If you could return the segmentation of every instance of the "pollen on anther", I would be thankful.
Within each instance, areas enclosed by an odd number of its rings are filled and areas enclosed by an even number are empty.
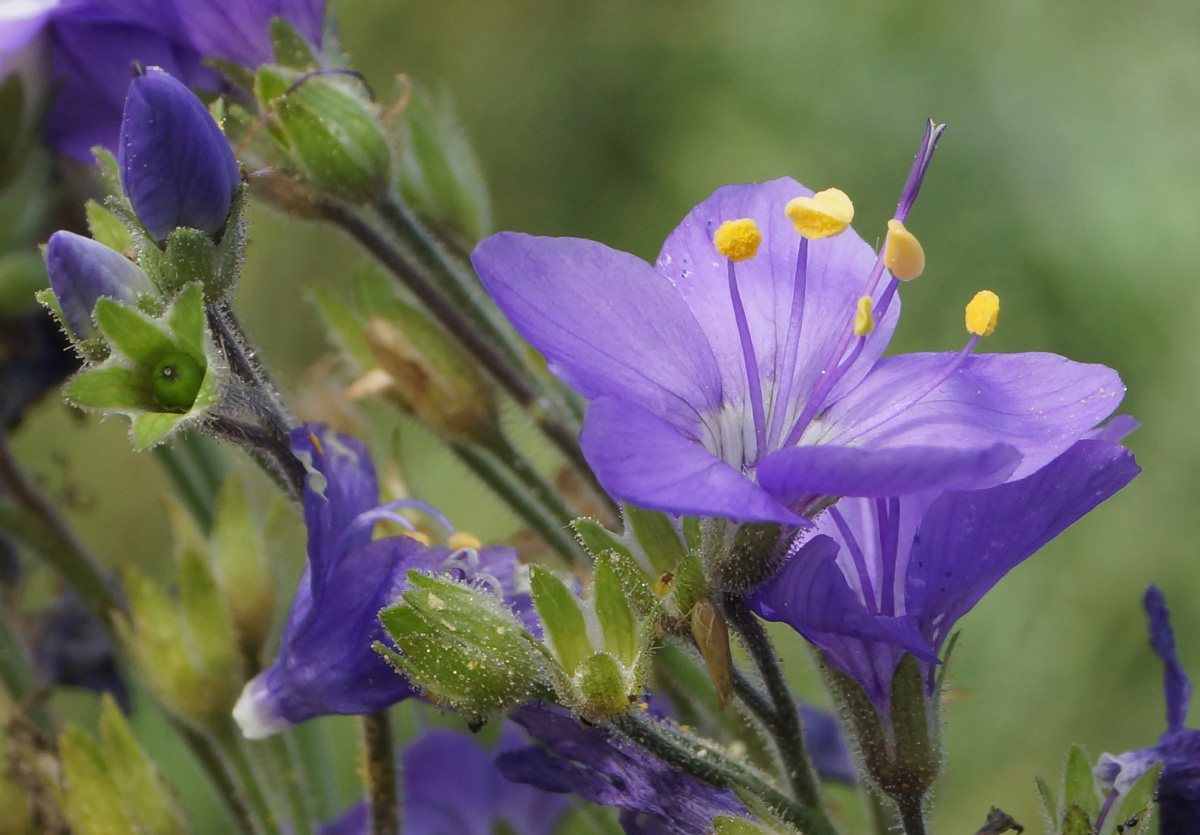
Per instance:
[[[854,320],[854,333],[856,336],[863,337],[873,332],[875,325],[872,309],[872,300],[870,296],[862,296],[858,302]]]
[[[786,203],[785,212],[801,236],[813,240],[834,236],[843,233],[853,219],[854,211],[853,203],[841,189],[831,188],[816,193],[811,197],[797,197]]]
[[[713,241],[718,252],[733,261],[743,261],[754,257],[763,238],[754,219],[744,218],[723,222],[714,235]]]
[[[320,441],[316,434],[310,431],[308,436],[314,448],[318,455],[323,455],[323,449]]]
[[[983,290],[978,292],[968,304],[965,311],[965,322],[967,330],[971,333],[981,336],[987,336],[992,334],[996,326],[1000,304],[998,296],[990,290]]]
[[[925,265],[925,257],[922,246],[915,236],[898,220],[892,218],[889,222],[884,251],[884,264],[897,279],[907,281],[915,278],[923,272]]]
[[[425,533],[418,531],[404,531],[403,535],[416,541],[425,546],[429,546],[431,543],[430,537]]]
[[[451,549],[456,550],[466,548],[477,550],[482,547],[481,541],[476,537],[469,533],[460,531],[448,536],[447,543]]]

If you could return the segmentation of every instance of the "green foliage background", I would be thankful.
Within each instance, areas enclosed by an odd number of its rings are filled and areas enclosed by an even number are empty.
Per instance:
[[[1039,827],[1033,773],[1057,775],[1070,742],[1085,742],[1093,756],[1152,744],[1163,727],[1160,667],[1147,645],[1139,595],[1149,581],[1166,588],[1185,666],[1200,678],[1199,468],[1200,360],[1196,274],[1200,250],[1200,5],[1178,2],[990,0],[902,2],[746,0],[509,0],[505,2],[344,0],[333,4],[349,51],[385,101],[395,98],[398,71],[452,93],[490,179],[497,228],[594,238],[649,259],[683,213],[719,185],[792,175],[814,189],[837,185],[852,195],[858,210],[855,226],[868,241],[882,238],[927,116],[950,124],[909,225],[926,246],[927,273],[903,289],[905,312],[892,350],[957,350],[963,344],[962,307],[978,288],[994,289],[1004,302],[998,329],[985,346],[992,351],[1051,351],[1116,367],[1130,388],[1123,407],[1145,424],[1129,441],[1146,472],[1131,487],[1007,578],[965,621],[945,727],[949,770],[937,794],[936,832],[973,832],[996,803],[1035,832]],[[164,485],[150,458],[130,453],[118,423],[85,427],[51,405],[18,438],[22,458],[44,474],[51,490],[76,489],[91,500],[74,513],[84,534],[108,560],[164,559],[168,548],[158,495]],[[342,289],[362,259],[335,232],[258,212],[240,304],[267,361],[292,384],[325,349],[316,316],[300,290],[313,281]],[[499,535],[512,528],[493,507],[474,525],[467,504],[454,505],[456,470],[420,480],[466,528]],[[816,696],[795,636],[779,635],[794,655],[801,687]],[[72,456],[69,470],[54,460],[60,452]]]

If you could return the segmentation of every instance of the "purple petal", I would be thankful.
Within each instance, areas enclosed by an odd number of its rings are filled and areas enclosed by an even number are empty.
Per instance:
[[[792,447],[773,453],[762,462],[757,472],[759,484],[780,502],[789,503],[807,494],[860,497],[905,495],[933,489],[948,489],[1004,480],[1019,464],[1021,456],[1013,447],[1000,443],[981,448],[950,448],[931,446],[896,447],[878,449],[830,445]]]
[[[588,399],[614,394],[662,417],[683,430],[692,430],[704,416],[720,412],[722,397],[720,375],[705,336],[671,282],[636,257],[584,239],[542,238],[503,232],[481,242],[471,257],[486,289],[523,336],[546,357],[553,372]]]
[[[0,53],[11,52],[22,48],[35,38],[41,30],[47,17],[59,3],[59,0],[9,0],[0,6]]]
[[[194,0],[175,0],[185,35],[195,50],[203,55],[251,66],[272,62],[274,56],[269,23],[275,17],[285,17],[312,45],[320,47],[325,0],[207,0],[201,3]]]
[[[857,785],[858,777],[851,752],[840,722],[834,714],[829,711],[802,705],[799,709],[802,721],[804,741],[818,776],[825,780]]]
[[[1175,731],[1168,731],[1161,740],[1157,749],[1163,757],[1164,767],[1157,788],[1157,798],[1159,805],[1161,835],[1190,835],[1200,830],[1200,731],[1183,728]]]
[[[511,781],[533,785],[547,791],[563,793],[572,792],[589,801],[655,817],[668,826],[666,831],[682,835],[708,831],[715,815],[745,815],[745,809],[731,791],[714,789],[671,767],[612,731],[584,726],[561,710],[538,703],[515,710],[510,717],[547,746],[534,746],[502,753],[495,761],[500,772]]]
[[[73,590],[60,594],[40,616],[32,644],[34,660],[39,677],[50,686],[84,687],[97,693],[109,693],[126,714],[131,710],[129,691],[118,666],[115,644],[105,624],[96,617]]]
[[[909,559],[905,595],[907,611],[920,617],[924,633],[933,646],[939,647],[955,622],[1009,571],[1132,480],[1140,471],[1130,452],[1115,444],[1102,441],[1081,441],[1031,477],[989,489],[946,493],[937,499],[924,514]]]
[[[793,302],[800,237],[784,210],[788,200],[814,193],[789,177],[764,183],[724,186],[694,208],[666,240],[656,263],[657,270],[671,279],[700,324],[716,357],[727,398],[746,389],[746,371],[727,284],[727,261],[714,250],[713,235],[723,221],[752,217],[764,236],[757,257],[736,264],[739,290],[744,304],[763,383],[767,416],[772,414],[771,396],[787,388],[788,402],[802,404],[817,383],[848,323],[852,321],[877,255],[851,228],[839,236],[810,243],[799,339],[789,351],[786,345],[794,311]],[[900,305],[895,300],[866,342],[861,354],[834,391],[835,397],[857,384],[885,349],[899,316]]]
[[[1164,595],[1155,585],[1147,587],[1144,597],[1144,605],[1149,621],[1152,646],[1164,664],[1164,691],[1166,700],[1168,732],[1182,729],[1188,713],[1192,691],[1191,684],[1177,656],[1174,635],[1170,622],[1170,612],[1166,605]]]
[[[95,331],[92,318],[97,301],[102,297],[112,298],[126,304],[133,304],[140,295],[157,293],[156,289],[142,270],[123,255],[96,241],[67,231],[58,231],[51,236],[45,251],[46,265],[51,287],[68,326],[78,338],[90,337]]]
[[[199,99],[182,83],[160,69],[152,67],[129,84],[118,146],[118,157],[122,186],[140,221],[155,240],[161,242],[174,228],[187,227],[214,234],[224,227],[235,191],[241,186],[238,164],[223,133]]]
[[[592,402],[587,411],[581,436],[581,446],[601,485],[613,496],[642,507],[671,513],[717,516],[747,521],[774,521],[791,524],[804,524],[804,520],[775,500],[746,475],[715,456],[698,441],[682,433],[674,426],[643,408],[615,397],[603,397]]]
[[[910,446],[932,446],[982,449],[1003,442],[1019,450],[1023,460],[1008,479],[1016,480],[1033,473],[1066,450],[1115,409],[1126,390],[1114,370],[1101,365],[1080,364],[1050,353],[969,356],[951,375],[913,405],[907,405],[943,375],[957,354],[914,354],[891,357],[881,360],[859,386],[838,402],[805,433],[805,443],[854,444],[873,449]]]

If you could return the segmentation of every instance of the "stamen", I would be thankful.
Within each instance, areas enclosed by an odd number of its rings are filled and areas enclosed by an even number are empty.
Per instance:
[[[925,257],[922,246],[914,235],[906,229],[903,223],[895,219],[888,221],[888,232],[886,238],[884,252],[884,261],[886,266],[897,279],[907,281],[915,278],[923,272],[925,265]]]
[[[309,431],[308,436],[314,448],[318,455],[324,455],[322,445],[319,439],[315,433]]]
[[[791,200],[786,204],[785,211],[802,237],[814,240],[839,235],[849,227],[854,215],[854,208],[851,200],[844,192],[836,188],[831,188],[816,193],[811,197],[798,197]]]
[[[860,589],[866,606],[871,614],[877,614],[879,610],[872,581],[869,572],[865,556],[850,527],[836,506],[830,508],[829,513],[842,536],[850,553],[859,579]]]
[[[341,558],[347,542],[353,537],[365,530],[370,530],[376,522],[385,520],[394,522],[406,529],[406,535],[417,534],[416,528],[410,521],[397,513],[398,510],[409,509],[419,510],[432,518],[452,535],[456,532],[448,519],[434,507],[423,501],[412,499],[401,499],[380,506],[357,515],[340,535],[334,549],[337,559]],[[423,535],[417,535],[410,537],[421,541]]]
[[[431,544],[431,540],[428,535],[418,530],[413,530],[409,531],[405,531],[401,534],[414,540],[427,547]]]
[[[762,235],[753,219],[747,218],[723,222],[714,235],[714,244],[718,252],[733,261],[743,261],[754,257],[762,240]]]
[[[875,322],[872,313],[871,296],[863,296],[859,299],[853,326],[855,336],[862,337],[872,333],[875,327]]]
[[[449,536],[447,542],[448,546],[453,550],[457,550],[467,548],[475,550],[479,550],[482,546],[481,542],[478,538],[471,534],[463,531],[458,531]]]
[[[753,456],[745,459],[748,463],[757,459],[765,449],[765,414],[759,368],[743,304],[738,289],[733,258],[728,261],[728,283],[742,350],[747,378],[748,393],[750,398],[755,430],[756,448]]]
[[[1000,306],[998,297],[994,292],[987,290],[978,292],[967,306],[965,312],[965,323],[968,331],[977,336],[991,336],[996,326]]]
[[[801,333],[805,302],[809,240],[802,236],[799,246],[795,274],[790,318],[783,351],[778,355],[779,359],[776,396],[769,428],[767,449],[774,450],[784,428],[784,422],[789,404],[795,373],[784,376],[782,372],[786,362],[796,357]]]

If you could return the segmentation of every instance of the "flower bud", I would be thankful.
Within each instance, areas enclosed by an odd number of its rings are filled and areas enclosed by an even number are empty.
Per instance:
[[[156,295],[157,291],[144,272],[121,254],[94,240],[66,231],[58,231],[51,236],[45,250],[46,267],[53,292],[65,324],[76,338],[85,339],[94,335],[93,314],[98,300],[104,296],[126,304],[132,304],[142,295]]]
[[[119,140],[118,159],[122,187],[142,225],[156,242],[162,243],[173,229],[181,227],[198,229],[213,236],[224,228],[240,178],[238,164],[223,133],[201,101],[183,84],[159,68],[151,67],[130,83]]]
[[[261,67],[256,78],[256,92],[262,112],[269,113],[271,135],[295,172],[319,189],[356,203],[370,202],[382,194],[391,183],[391,149],[372,105],[356,87],[357,82],[348,82],[342,74],[302,74],[277,67]]]

